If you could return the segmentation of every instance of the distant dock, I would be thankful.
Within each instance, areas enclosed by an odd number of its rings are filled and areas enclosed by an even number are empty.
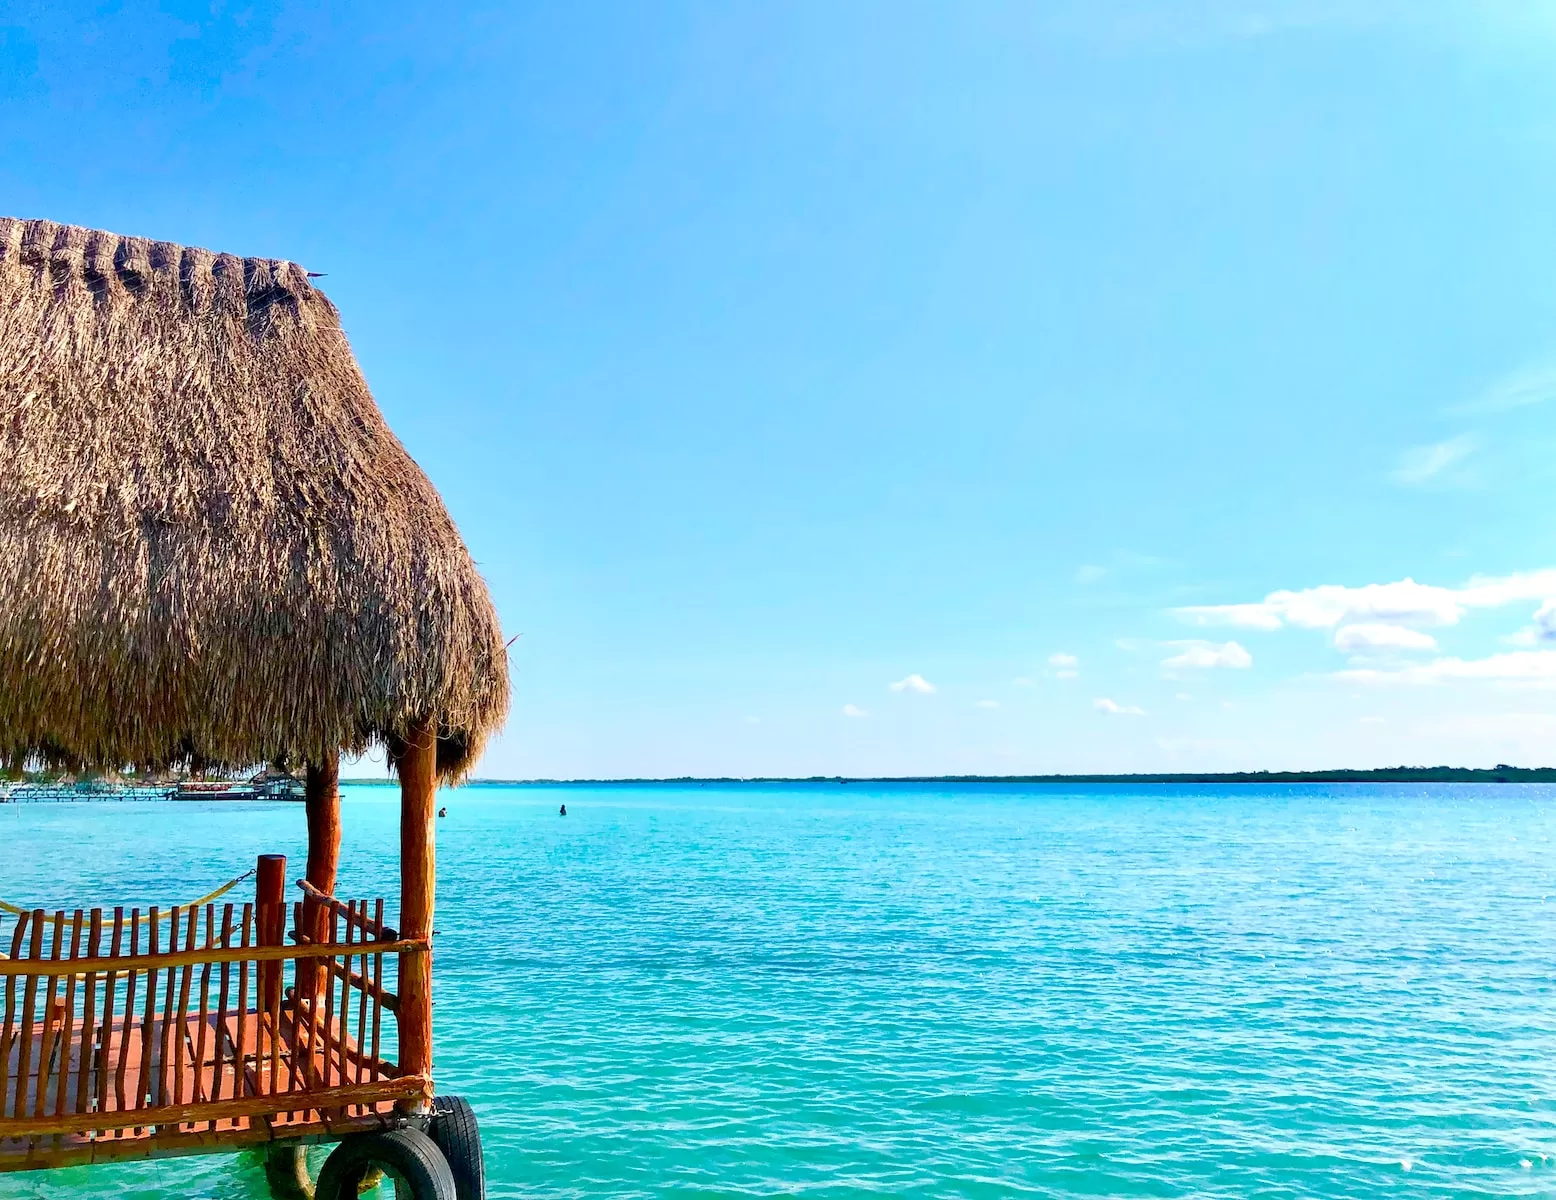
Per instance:
[[[0,804],[23,803],[65,803],[164,800],[193,801],[302,801],[303,783],[291,776],[273,772],[245,781],[186,781],[162,784],[131,784],[94,781],[72,782],[0,782]]]
[[[13,783],[0,783],[0,804],[27,802],[54,802],[61,803],[93,801],[168,799],[177,787],[173,785],[135,786],[131,785],[71,784],[17,782]]]

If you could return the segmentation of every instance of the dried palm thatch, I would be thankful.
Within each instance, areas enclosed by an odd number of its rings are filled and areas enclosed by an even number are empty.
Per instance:
[[[334,307],[295,263],[226,255],[44,222],[0,218],[0,757],[106,769],[128,765],[232,767],[271,761],[297,763],[398,741],[431,713],[440,724],[439,771],[447,778],[465,773],[508,706],[506,656],[489,594],[435,489],[385,425],[349,348]]]

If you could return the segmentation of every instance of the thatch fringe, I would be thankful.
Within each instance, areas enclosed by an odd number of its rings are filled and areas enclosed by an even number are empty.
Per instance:
[[[0,218],[0,756],[99,769],[311,761],[337,748],[356,753],[375,743],[393,745],[430,712],[440,724],[439,768],[448,777],[464,773],[507,710],[506,654],[489,594],[435,489],[386,426],[353,359],[334,307],[295,263],[226,255],[39,221]]]

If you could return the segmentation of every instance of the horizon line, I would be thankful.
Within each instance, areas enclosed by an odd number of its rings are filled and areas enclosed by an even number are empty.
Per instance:
[[[602,786],[606,785],[863,783],[868,784],[950,783],[1112,783],[1461,782],[1556,782],[1556,767],[1524,767],[1502,764],[1492,767],[1410,766],[1282,771],[1071,773],[1012,775],[983,775],[969,774],[877,776],[820,775],[800,776],[701,776],[534,778],[471,778],[460,786]],[[392,776],[365,778],[341,778],[341,785],[388,786],[397,783]]]

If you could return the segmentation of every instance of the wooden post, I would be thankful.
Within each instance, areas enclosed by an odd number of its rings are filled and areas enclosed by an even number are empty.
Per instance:
[[[305,801],[308,832],[308,853],[306,877],[311,885],[327,895],[334,894],[341,836],[339,781],[339,759],[338,751],[319,764],[308,763],[305,777]],[[303,931],[315,944],[324,941],[327,933],[327,913],[317,900],[305,895],[303,903]],[[315,999],[323,983],[320,961],[298,959],[296,992],[299,998]]]
[[[431,719],[418,723],[406,736],[404,749],[397,764],[401,791],[401,889],[400,936],[406,939],[431,939],[433,924],[435,885],[435,856],[436,726]],[[398,1024],[401,1074],[430,1075],[432,1065],[431,996],[431,951],[413,951],[400,954]],[[414,1110],[425,1105],[425,1101],[402,1102],[402,1108]]]
[[[286,859],[284,855],[259,855],[256,872],[256,902],[255,906],[257,941],[259,945],[283,945],[285,937],[286,911],[285,895],[286,877]],[[263,962],[258,965],[258,983],[257,994],[260,1013],[276,1011],[281,987],[281,964],[277,962]]]

